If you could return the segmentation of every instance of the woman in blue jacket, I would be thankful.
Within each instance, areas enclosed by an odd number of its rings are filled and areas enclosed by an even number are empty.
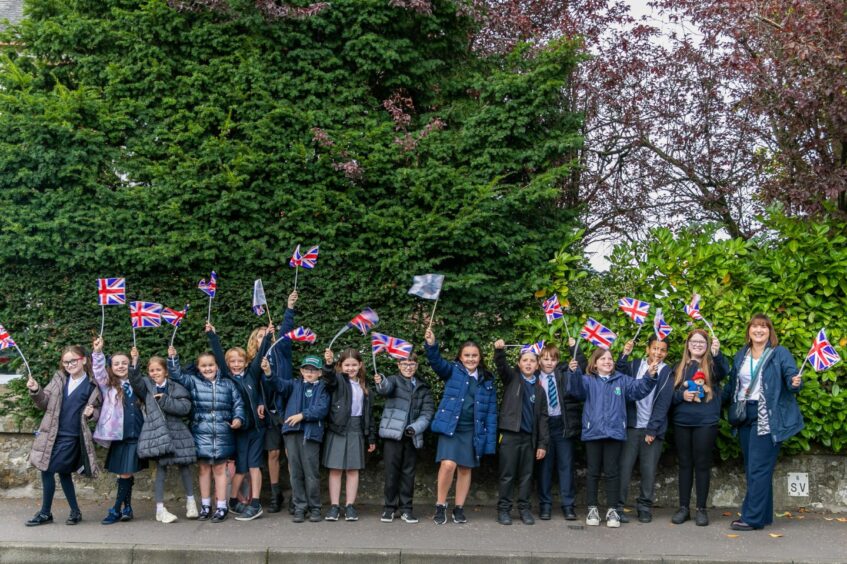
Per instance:
[[[795,397],[803,385],[794,360],[789,350],[779,345],[772,322],[765,314],[754,314],[746,327],[746,346],[734,356],[728,389],[732,394],[733,401],[747,399],[746,418],[737,429],[744,460],[747,491],[742,505],[741,518],[732,522],[731,529],[743,531],[763,528],[773,522],[773,473],[782,442],[799,432],[805,426]]]
[[[681,362],[674,367],[674,390],[672,419],[674,426],[674,435],[679,467],[678,481],[679,493],[679,508],[672,518],[672,523],[681,524],[690,519],[690,503],[692,482],[696,482],[696,526],[708,526],[709,519],[706,507],[708,498],[713,453],[718,432],[721,408],[721,382],[729,371],[728,361],[720,352],[720,342],[713,337],[709,345],[709,335],[701,329],[695,329],[687,336]],[[703,385],[695,384],[702,377]]]
[[[583,374],[576,359],[570,360],[568,376],[568,393],[576,399],[585,401],[582,418],[582,433],[581,438],[585,445],[587,462],[587,486],[586,491],[588,510],[586,525],[596,526],[600,524],[598,505],[598,489],[601,472],[605,477],[607,504],[606,521],[607,527],[616,528],[620,526],[620,518],[616,510],[619,500],[620,476],[619,478],[620,458],[627,435],[627,420],[626,401],[640,401],[652,392],[656,382],[658,363],[651,364],[648,368],[649,377],[633,379],[615,370],[615,363],[609,349],[596,349],[588,360],[587,374]]]
[[[470,488],[472,468],[477,467],[481,456],[495,453],[497,422],[497,405],[493,374],[486,370],[479,346],[472,342],[466,342],[460,347],[456,361],[448,362],[440,354],[434,333],[428,328],[425,335],[425,349],[427,358],[433,370],[445,383],[443,395],[432,423],[432,430],[439,435],[436,461],[440,463],[437,486],[437,500],[434,522],[439,525],[446,523],[447,495],[454,477],[457,472],[455,506],[451,515],[454,523],[467,523],[463,506]]]

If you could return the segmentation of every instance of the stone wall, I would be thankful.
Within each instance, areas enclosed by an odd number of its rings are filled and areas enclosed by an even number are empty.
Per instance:
[[[800,455],[783,459],[778,463],[774,483],[775,507],[777,511],[790,510],[803,506],[834,511],[847,511],[847,457],[830,455]],[[37,498],[40,494],[40,482],[38,472],[28,465],[28,457],[33,438],[34,422],[20,429],[9,419],[0,419],[0,497],[18,497]],[[710,504],[717,507],[738,507],[742,501],[745,489],[743,470],[737,463],[724,464],[713,467]],[[468,505],[495,505],[497,496],[496,458],[488,457],[474,474],[473,484]],[[420,453],[417,477],[416,498],[420,504],[434,504],[436,468],[433,449],[426,449]],[[676,463],[672,452],[665,454],[660,465],[656,492],[658,505],[672,507],[677,503]],[[383,467],[379,452],[369,457],[367,470],[362,475],[359,498],[362,503],[381,504]],[[97,500],[111,499],[114,495],[114,476],[104,474],[96,480],[77,479],[79,496],[84,499]],[[137,474],[134,496],[152,498],[152,478],[154,472],[152,468]],[[789,495],[789,473],[804,473],[808,475],[808,489],[801,492],[802,481],[798,481],[794,487],[796,492],[808,494],[800,496]],[[182,489],[176,472],[170,472],[166,491],[168,496],[182,497]],[[584,505],[585,465],[578,463],[577,479],[578,505]],[[636,494],[638,485],[634,483],[630,490],[630,498]],[[103,461],[106,451],[98,448],[99,459]],[[326,479],[324,475],[323,492],[326,497]],[[283,474],[282,483],[287,487],[287,477]]]

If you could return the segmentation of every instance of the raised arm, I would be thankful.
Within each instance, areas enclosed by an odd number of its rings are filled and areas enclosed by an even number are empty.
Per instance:
[[[209,344],[217,364],[223,375],[231,377],[232,375],[227,367],[225,355],[220,340],[215,331],[215,329],[208,321],[206,324],[206,332]]]
[[[497,372],[504,384],[506,386],[520,376],[514,368],[509,365],[507,360],[504,346],[505,344],[503,340],[498,340],[495,342],[494,361]]]

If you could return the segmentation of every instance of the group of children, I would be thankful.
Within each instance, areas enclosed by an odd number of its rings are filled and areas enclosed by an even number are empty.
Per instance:
[[[629,519],[623,512],[633,467],[639,461],[641,480],[636,506],[638,521],[651,521],[656,471],[669,421],[673,423],[680,469],[680,508],[672,519],[675,524],[688,520],[691,489],[696,478],[696,524],[706,526],[709,471],[720,412],[720,381],[729,371],[718,342],[699,329],[688,334],[682,360],[674,369],[664,363],[668,344],[651,335],[643,359],[630,360],[634,344],[628,342],[617,364],[608,350],[598,348],[586,359],[573,341],[568,344],[572,359],[564,363],[556,346],[521,351],[516,366],[509,365],[503,340],[495,341],[494,365],[503,387],[498,409],[495,375],[486,368],[479,345],[463,342],[454,361],[443,359],[433,331],[426,330],[424,349],[430,367],[445,384],[437,409],[430,387],[419,375],[416,355],[398,361],[399,375],[375,375],[370,387],[361,355],[354,349],[304,356],[295,377],[291,339],[275,340],[274,326],[254,330],[247,348],[223,348],[212,324],[205,324],[211,352],[201,354],[193,366],[183,367],[173,346],[166,358],[150,357],[146,377],[141,374],[138,351],[113,353],[107,363],[103,338],[95,339],[90,358],[81,347],[66,348],[51,382],[43,388],[31,377],[26,384],[36,405],[45,411],[29,460],[42,473],[43,505],[27,526],[53,522],[51,508],[57,472],[71,510],[67,525],[81,521],[71,473],[97,474],[94,442],[109,448],[104,467],[117,476],[116,498],[102,524],[132,520],[133,475],[152,462],[155,466],[156,520],[168,524],[178,519],[164,505],[164,479],[170,466],[178,467],[186,496],[186,518],[222,522],[232,513],[245,522],[261,516],[262,469],[267,451],[271,490],[270,512],[280,512],[283,500],[279,484],[280,452],[284,447],[292,490],[290,507],[294,523],[359,519],[355,505],[360,472],[381,437],[385,470],[383,521],[419,522],[413,507],[416,462],[426,430],[437,434],[437,498],[433,520],[437,525],[448,522],[447,498],[455,477],[455,501],[450,516],[455,524],[467,522],[464,509],[473,470],[484,455],[499,453],[498,523],[511,525],[515,488],[520,521],[534,524],[531,501],[533,479],[537,486],[539,518],[551,520],[555,475],[564,519],[575,520],[574,458],[577,439],[584,443],[587,462],[587,525],[601,524],[598,488],[601,476],[605,482],[607,527],[618,527]],[[290,294],[279,335],[293,330],[297,292]],[[321,514],[320,465],[328,469],[330,508]],[[248,475],[253,499],[244,504],[235,496]],[[196,462],[199,468],[200,505],[195,501],[190,467]],[[378,426],[372,417],[375,395],[385,398]],[[231,497],[227,498],[227,464],[234,460]],[[341,503],[342,478],[345,482],[345,500]],[[97,422],[92,436],[88,422]],[[689,385],[697,376],[699,389]]]

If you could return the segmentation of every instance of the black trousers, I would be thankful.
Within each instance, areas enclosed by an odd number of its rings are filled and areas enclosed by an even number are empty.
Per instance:
[[[511,511],[513,503],[512,496],[513,488],[517,484],[518,494],[518,510],[529,509],[530,505],[531,488],[534,465],[534,453],[531,434],[518,432],[501,431],[502,438],[499,448],[499,490],[498,511]]]
[[[605,479],[605,486],[608,508],[616,508],[620,498],[620,458],[625,442],[611,439],[601,439],[583,442],[586,448],[587,468],[587,484],[586,493],[588,506],[598,506],[598,497],[599,481],[602,473]]]
[[[674,431],[679,470],[678,480],[679,492],[679,507],[690,507],[692,481],[696,481],[696,508],[706,508],[707,504],[710,484],[710,475],[715,444],[718,431],[717,425],[700,427],[686,427],[675,425]]]
[[[415,472],[417,456],[417,450],[414,445],[412,437],[404,437],[400,440],[385,439],[383,446],[383,458],[385,466],[384,509],[394,511],[398,509],[402,512],[411,512],[413,507],[413,498],[415,482]]]

